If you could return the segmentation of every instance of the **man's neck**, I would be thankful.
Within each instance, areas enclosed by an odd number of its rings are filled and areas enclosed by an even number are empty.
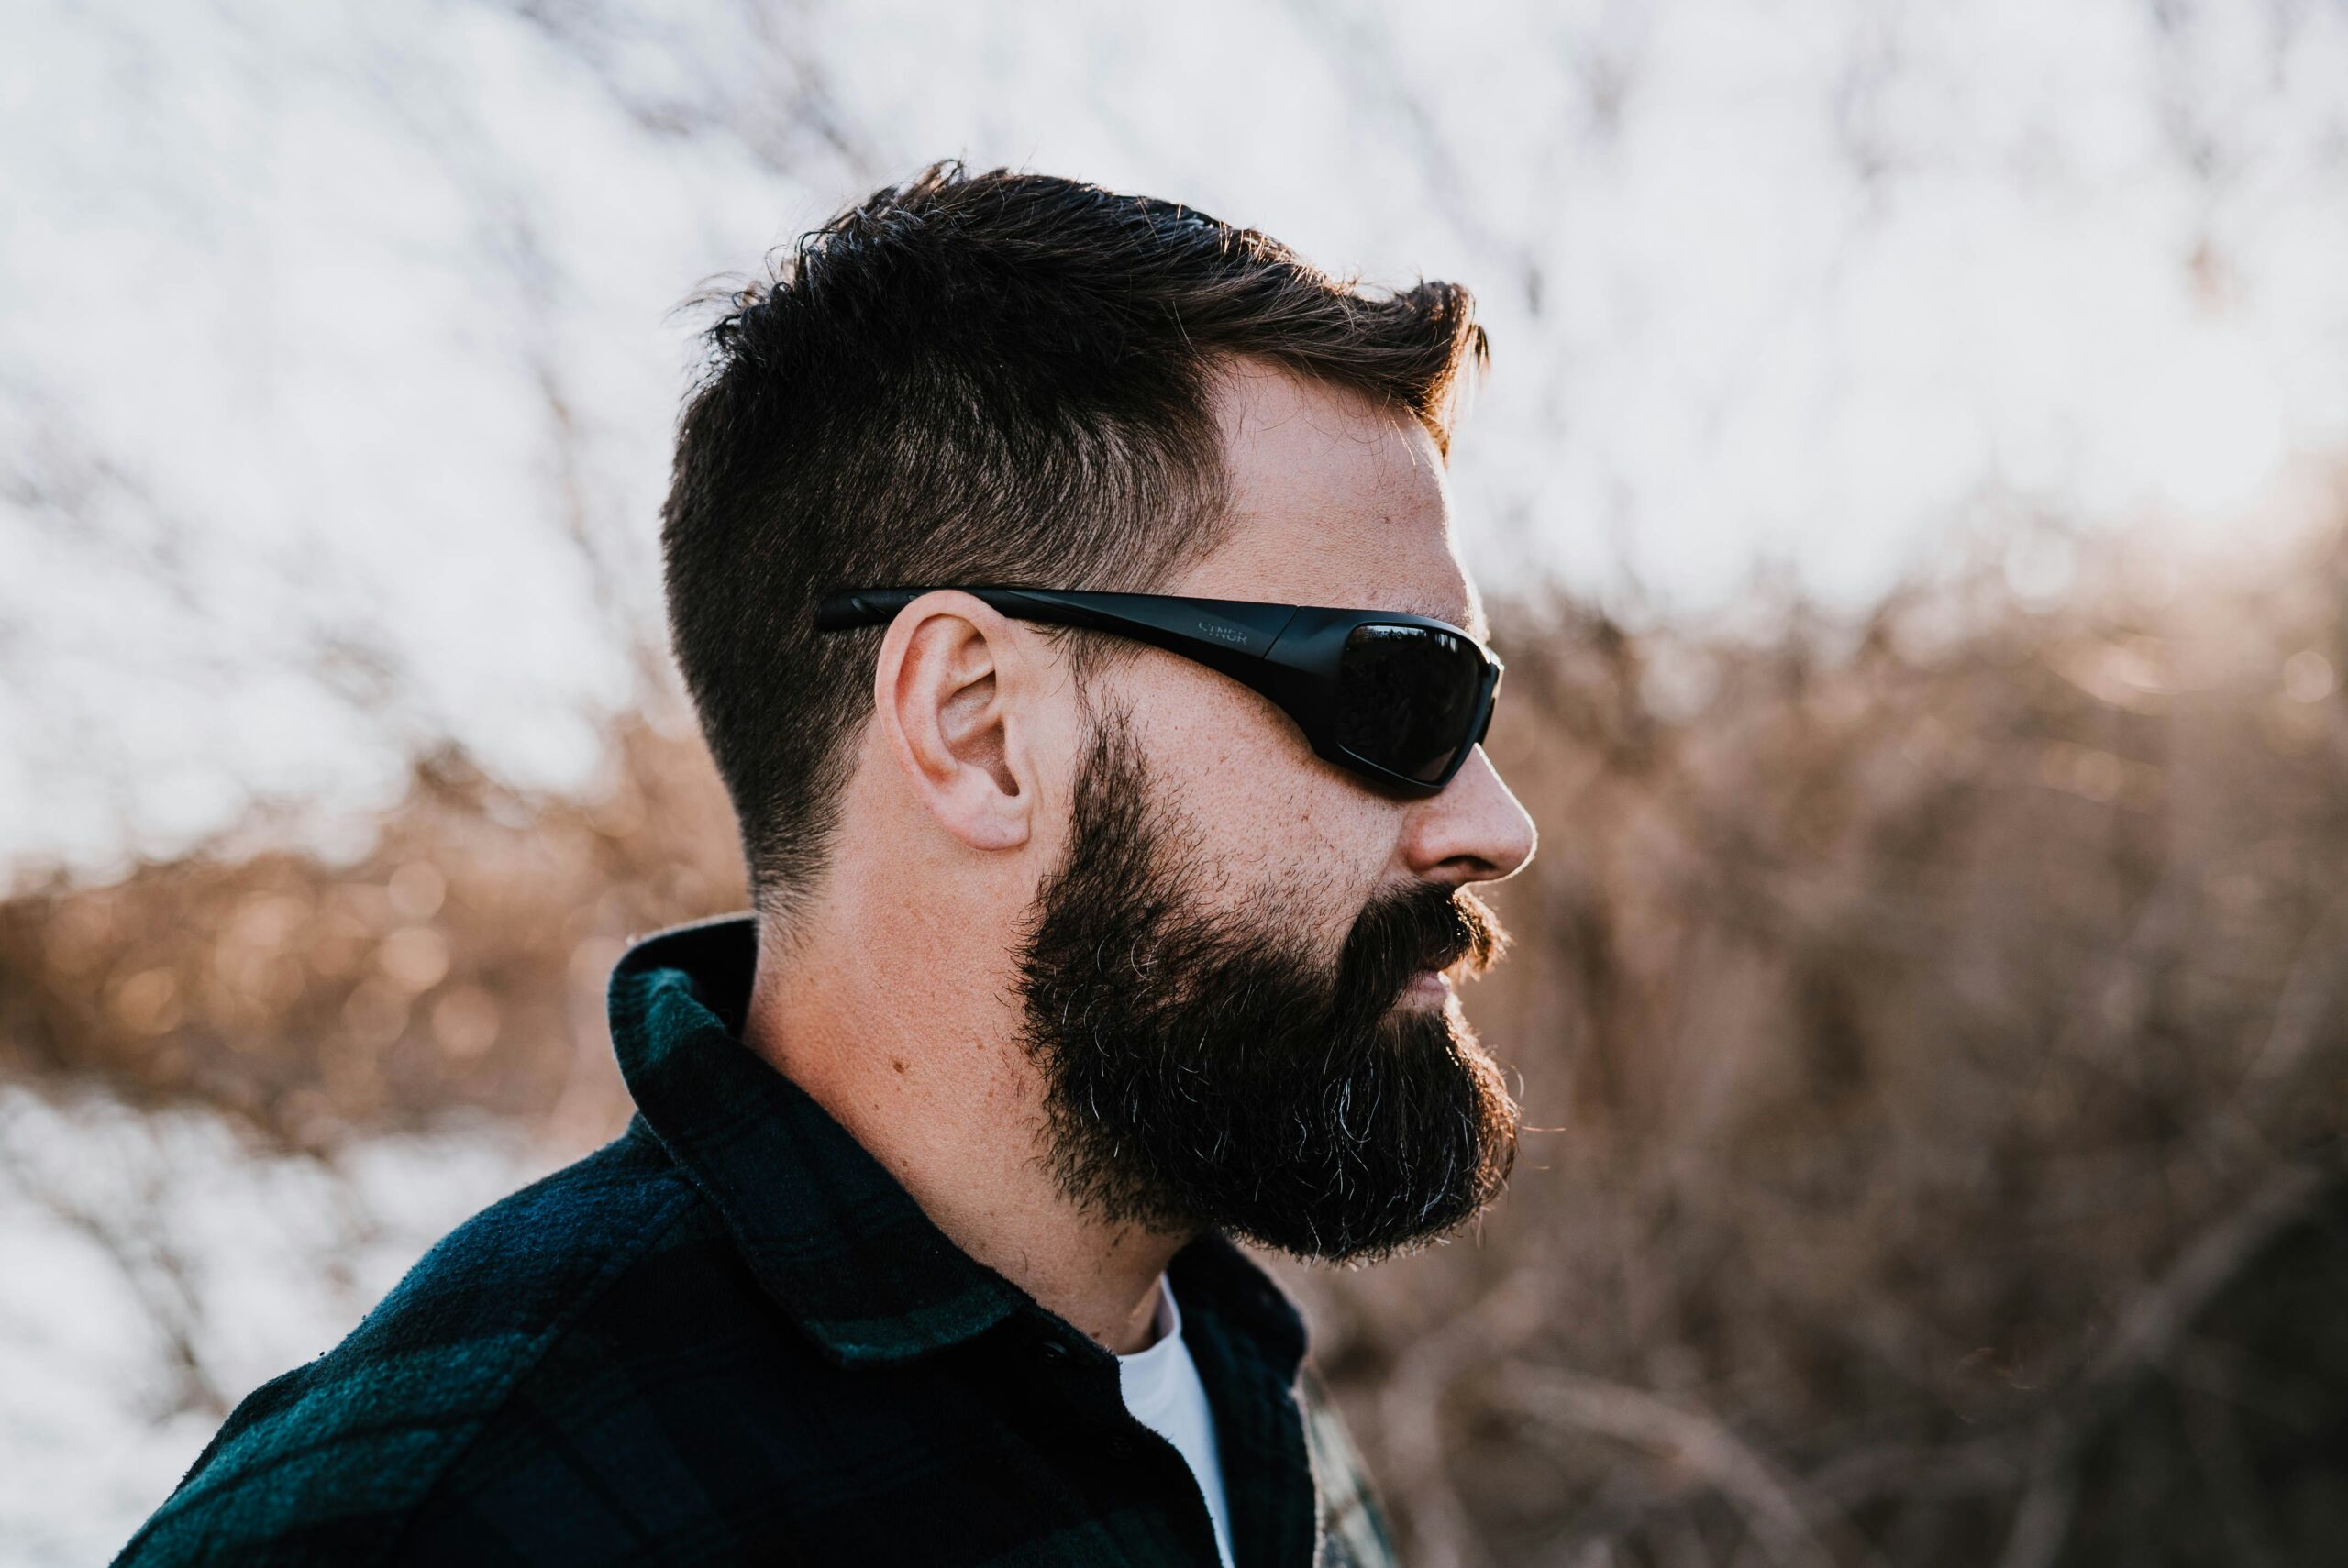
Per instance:
[[[1042,1153],[1044,1145],[1043,1077],[1020,1043],[1015,1020],[999,999],[1011,989],[997,977],[952,975],[925,967],[918,987],[889,982],[872,966],[829,954],[817,937],[784,959],[764,944],[744,1034],[744,1043],[809,1094],[892,1174],[952,1242],[1113,1353],[1133,1353],[1151,1342],[1160,1275],[1188,1237],[1107,1222],[1080,1209],[1061,1192]]]

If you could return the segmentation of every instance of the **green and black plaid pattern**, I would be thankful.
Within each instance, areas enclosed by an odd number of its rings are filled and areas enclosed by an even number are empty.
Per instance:
[[[1208,1513],[1181,1456],[1124,1409],[1114,1357],[950,1243],[898,1183],[810,1098],[738,1043],[754,961],[754,925],[743,916],[666,932],[632,948],[611,978],[612,1031],[638,1115],[621,1139],[490,1209],[443,1240],[337,1349],[249,1397],[117,1561],[126,1563],[498,1563],[1213,1564]],[[1388,1536],[1335,1416],[1301,1367],[1306,1339],[1298,1309],[1260,1268],[1219,1236],[1187,1246],[1171,1265],[1188,1340],[1214,1410],[1238,1568],[1390,1563]]]

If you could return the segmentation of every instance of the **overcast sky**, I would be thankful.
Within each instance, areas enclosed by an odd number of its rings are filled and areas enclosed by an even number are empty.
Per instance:
[[[594,715],[629,698],[628,639],[657,622],[654,516],[691,337],[674,305],[709,275],[743,270],[845,201],[940,155],[1033,166],[1185,200],[1379,282],[1453,276],[1479,290],[1497,350],[1456,471],[1467,549],[1490,591],[1545,571],[1645,614],[1718,617],[1762,569],[1847,608],[2026,516],[2213,541],[2281,528],[2306,459],[2348,448],[2348,8],[2334,3],[1933,5],[1813,0],[1501,0],[1446,6],[1221,0],[1157,7],[873,2],[639,8],[151,0],[107,17],[59,0],[0,0],[0,863],[108,870],[195,843],[260,798],[306,804],[327,824],[391,799],[409,748],[451,736],[518,783],[572,788],[595,762]]]

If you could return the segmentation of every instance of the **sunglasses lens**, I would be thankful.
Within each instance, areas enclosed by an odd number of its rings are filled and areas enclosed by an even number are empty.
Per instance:
[[[1456,756],[1475,743],[1484,663],[1477,646],[1459,635],[1418,626],[1370,624],[1356,628],[1347,638],[1339,666],[1338,735],[1343,745],[1357,756],[1429,785],[1442,778]]]

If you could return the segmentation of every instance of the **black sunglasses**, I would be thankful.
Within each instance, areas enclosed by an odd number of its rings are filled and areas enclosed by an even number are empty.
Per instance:
[[[1480,643],[1456,625],[1401,613],[1125,593],[969,586],[961,590],[1013,618],[1086,628],[1141,641],[1206,665],[1258,691],[1290,715],[1318,756],[1385,785],[1415,795],[1433,795],[1449,782],[1487,732],[1504,666]],[[883,624],[929,588],[854,590],[825,598],[814,612],[819,632]]]

